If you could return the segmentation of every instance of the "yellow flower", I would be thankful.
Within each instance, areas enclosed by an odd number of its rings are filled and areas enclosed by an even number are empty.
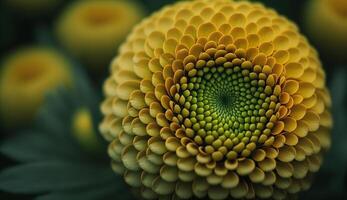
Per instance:
[[[62,0],[5,0],[4,3],[22,14],[38,15],[43,13],[47,13],[58,6],[61,2],[62,4]]]
[[[92,116],[90,112],[87,108],[81,108],[77,109],[72,119],[72,132],[77,140],[84,149],[91,151],[91,152],[99,149],[100,148],[100,144],[96,135],[93,124]]]
[[[44,47],[31,47],[25,49],[19,50],[11,55],[4,61],[0,75],[0,105],[1,117],[3,118],[5,125],[11,126],[15,125],[19,125],[30,122],[33,118],[43,101],[45,94],[49,91],[60,85],[67,85],[71,84],[70,64],[68,62],[61,54],[52,49]]]
[[[252,198],[291,199],[300,191],[308,189],[312,175],[321,167],[323,153],[330,145],[330,129],[332,122],[330,111],[331,103],[329,93],[325,85],[325,75],[316,52],[299,32],[297,26],[282,16],[258,3],[240,2],[225,0],[199,0],[201,1],[181,2],[164,8],[139,24],[121,47],[120,52],[111,65],[111,74],[104,84],[105,100],[100,107],[105,118],[100,125],[100,130],[106,140],[110,142],[109,151],[114,171],[123,175],[126,182],[134,188],[146,199],[176,199],[209,198],[209,199]]]
[[[347,41],[347,1],[343,0],[311,0],[307,6],[305,12],[305,27],[314,41],[321,49],[325,54],[329,55],[331,59],[336,59],[340,61],[346,61]]]
[[[79,1],[73,4],[64,11],[57,24],[57,35],[64,47],[70,52],[92,67],[96,70],[105,69],[108,65],[112,56],[116,53],[117,47],[125,38],[132,28],[143,16],[143,10],[137,5],[128,1],[94,0],[89,0],[85,1]]]

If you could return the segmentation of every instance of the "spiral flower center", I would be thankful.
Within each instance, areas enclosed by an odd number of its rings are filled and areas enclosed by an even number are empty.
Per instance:
[[[234,105],[234,98],[235,98],[232,94],[226,93],[223,92],[225,91],[220,91],[219,95],[218,93],[217,95],[216,104],[215,102],[216,106],[218,106],[223,107],[220,109],[225,109],[220,112],[224,112],[224,110],[228,110],[227,111],[231,110],[233,105]]]
[[[266,85],[266,81],[268,77],[263,71],[264,67],[259,65],[254,65],[243,57],[243,50],[236,50],[231,47],[232,50],[226,51],[225,47],[221,46],[217,48],[211,48],[206,51],[210,53],[200,53],[200,57],[194,65],[191,61],[185,66],[188,70],[187,74],[181,78],[181,97],[177,96],[179,105],[183,108],[181,112],[177,117],[183,121],[183,127],[187,129],[186,135],[194,140],[199,144],[205,146],[205,152],[210,153],[216,151],[220,151],[232,160],[239,152],[244,156],[248,156],[257,144],[263,143],[267,135],[270,134],[273,123],[276,119],[273,114],[277,111],[277,95],[274,95],[274,85],[270,86]],[[222,156],[218,156],[217,160],[222,159]],[[234,51],[238,51],[238,57]],[[264,135],[261,140],[260,135]]]

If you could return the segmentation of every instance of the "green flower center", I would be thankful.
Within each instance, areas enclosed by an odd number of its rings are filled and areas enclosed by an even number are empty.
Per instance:
[[[216,106],[220,106],[221,107],[220,112],[222,112],[232,110],[234,103],[234,98],[235,98],[232,94],[228,93],[223,92],[225,91],[220,91],[220,94],[215,94],[217,95],[216,100]]]
[[[210,145],[213,149],[226,148],[231,150],[239,144],[246,145],[250,143],[257,144],[264,142],[259,136],[263,135],[267,136],[270,135],[274,119],[271,119],[278,108],[279,104],[277,95],[274,95],[274,89],[275,85],[270,86],[266,84],[267,75],[261,71],[263,67],[254,65],[243,58],[242,59],[236,58],[236,61],[231,62],[218,65],[212,59],[213,64],[206,62],[201,62],[195,65],[194,70],[189,71],[184,78],[183,84],[180,85],[181,89],[181,93],[178,102],[182,110],[180,118],[186,131],[187,136],[193,139],[198,143],[206,147]]]

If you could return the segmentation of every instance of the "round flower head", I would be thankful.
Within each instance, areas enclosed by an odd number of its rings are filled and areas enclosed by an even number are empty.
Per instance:
[[[207,198],[211,199],[268,198],[281,199],[288,198],[309,187],[312,174],[318,170],[322,162],[322,154],[330,145],[329,129],[332,123],[330,113],[330,97],[325,85],[325,75],[316,52],[299,32],[295,24],[280,16],[276,12],[261,5],[247,2],[235,2],[228,0],[181,2],[164,8],[145,20],[135,28],[121,48],[111,67],[111,75],[104,84],[106,98],[101,107],[104,117],[100,129],[104,137],[110,142],[109,151],[113,168],[118,173],[123,174],[126,182],[134,188],[146,199],[178,199]]]
[[[57,35],[62,44],[65,48],[90,66],[99,69],[107,65],[114,54],[116,53],[117,47],[125,38],[134,25],[140,20],[143,15],[142,9],[135,4],[128,1],[96,0],[88,0],[84,1],[79,1],[73,4],[64,11],[57,24]]]
[[[310,35],[316,44],[321,48],[324,53],[328,54],[330,58],[336,59],[340,61],[346,61],[347,41],[347,1],[343,0],[311,0],[307,6],[305,12],[305,26]]]
[[[32,120],[43,101],[46,93],[58,86],[63,85],[67,86],[71,83],[70,70],[70,65],[66,59],[59,53],[52,49],[43,47],[33,47],[20,50],[11,55],[4,61],[0,75],[0,105],[1,117],[3,118],[5,125],[9,125],[9,126],[27,123]]]

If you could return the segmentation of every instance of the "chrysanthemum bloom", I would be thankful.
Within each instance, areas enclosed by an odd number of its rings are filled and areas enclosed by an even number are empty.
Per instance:
[[[89,151],[94,151],[100,149],[100,144],[98,139],[93,125],[93,121],[91,111],[86,108],[82,107],[78,109],[77,109],[72,117],[71,127],[72,131],[71,131],[77,140],[83,148]]]
[[[326,54],[328,54],[330,58],[337,59],[341,61],[346,61],[347,41],[347,1],[343,0],[311,0],[307,6],[305,12],[305,27],[316,44],[317,46],[321,47],[322,51]]]
[[[20,13],[23,14],[33,16],[39,15],[44,13],[48,13],[55,8],[61,3],[64,1],[62,0],[5,0],[4,3],[8,6]]]
[[[71,84],[70,65],[68,61],[58,52],[52,49],[44,47],[31,47],[25,49],[19,50],[8,57],[4,62],[0,74],[0,104],[1,118],[3,118],[5,124],[9,126],[22,124],[32,120],[38,109],[42,103],[47,92],[59,86],[66,86]]]
[[[63,12],[57,23],[57,35],[63,46],[71,53],[78,57],[83,62],[96,69],[104,68],[116,52],[118,44],[122,42],[135,24],[140,21],[143,15],[143,10],[136,4],[129,1],[93,0],[88,0],[84,1],[79,1],[74,3]]]
[[[219,199],[236,198],[270,198],[279,199],[290,198],[297,193],[309,187],[312,174],[318,170],[322,162],[322,155],[330,144],[329,130],[332,124],[330,112],[330,97],[325,84],[325,75],[316,52],[299,32],[297,26],[271,9],[264,8],[261,4],[223,0],[182,2],[164,8],[138,25],[121,48],[120,53],[111,66],[111,75],[106,81],[104,87],[106,98],[101,107],[105,117],[100,126],[101,132],[110,143],[109,153],[114,171],[123,175],[126,182],[134,188],[146,199],[181,199],[202,198]]]

